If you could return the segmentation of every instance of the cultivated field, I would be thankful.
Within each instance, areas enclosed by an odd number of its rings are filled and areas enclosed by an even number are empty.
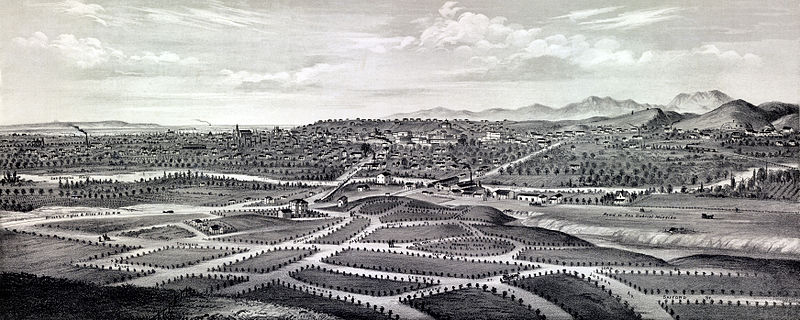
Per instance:
[[[371,221],[367,218],[355,217],[355,218],[343,226],[338,228],[334,231],[326,234],[311,241],[309,243],[324,244],[340,244],[350,239],[370,225]]]
[[[272,285],[267,287],[258,289],[247,293],[243,295],[244,298],[263,302],[272,303],[285,306],[296,307],[308,309],[318,312],[332,315],[342,319],[363,320],[388,320],[392,318],[388,313],[388,310],[381,312],[363,304],[359,301],[348,302],[338,299],[334,299],[296,290],[279,285]]]
[[[676,320],[717,320],[740,319],[765,320],[797,320],[800,313],[800,306],[796,305],[790,306],[757,306],[753,305],[747,306],[743,305],[737,306],[714,304],[681,304],[669,305],[670,312]]]
[[[39,225],[46,227],[100,234],[118,231],[147,227],[164,224],[173,223],[179,223],[184,220],[205,217],[205,215],[197,214],[157,214],[155,215],[127,216],[119,216],[99,218],[77,219],[55,222],[50,222]]]
[[[516,258],[522,260],[552,264],[556,264],[574,266],[606,266],[610,265],[625,266],[666,266],[667,262],[651,256],[629,251],[619,249],[602,247],[568,248],[534,247],[522,251]]]
[[[409,249],[444,254],[460,256],[485,256],[500,255],[509,252],[515,248],[511,242],[501,239],[485,237],[477,237],[473,236],[460,238],[448,239],[419,244],[409,247]]]
[[[416,290],[430,286],[433,283],[425,282],[427,283],[404,281],[399,281],[396,276],[392,279],[383,276],[363,275],[335,271],[324,268],[311,266],[312,267],[294,271],[290,275],[294,278],[309,284],[320,287],[346,291],[359,294],[363,294],[375,296],[397,295],[412,290]]]
[[[234,261],[217,268],[219,271],[230,272],[240,272],[267,273],[275,270],[316,252],[316,250],[295,248],[280,248],[251,255],[241,260],[237,259]]]
[[[397,227],[385,227],[377,229],[365,237],[361,242],[377,242],[381,243],[392,242],[404,243],[456,237],[461,237],[471,235],[471,232],[459,224],[446,223],[444,224],[418,225]]]
[[[122,262],[127,263],[151,267],[170,268],[178,268],[187,266],[197,264],[203,261],[211,260],[227,256],[242,251],[234,248],[225,249],[220,247],[176,247],[172,246],[163,248],[143,254],[137,254],[134,256],[122,259]]]
[[[330,257],[323,259],[323,262],[338,265],[392,272],[425,275],[443,276],[475,279],[498,275],[508,272],[528,269],[520,265],[488,262],[472,262],[471,260],[438,258],[416,254],[412,255],[382,251],[348,249],[340,252]]]
[[[171,225],[154,227],[120,233],[121,236],[134,237],[155,240],[168,240],[190,238],[196,236],[193,232],[177,226]]]
[[[545,318],[538,313],[511,298],[477,288],[468,288],[435,294],[411,300],[408,304],[430,315],[436,319],[468,320],[472,319],[481,320],[507,319],[518,320],[536,320]]]
[[[24,233],[0,230],[0,256],[3,260],[0,264],[0,272],[23,272],[40,275],[54,276],[94,283],[105,284],[132,278],[137,276],[137,272],[122,270],[113,270],[79,266],[84,262],[92,259],[125,252],[128,248],[90,243],[83,241]]]
[[[552,274],[541,276],[524,278],[512,283],[521,288],[532,292],[554,303],[576,318],[583,319],[612,320],[639,319],[637,315],[629,308],[610,295],[608,291],[599,286],[574,276],[561,274]]]

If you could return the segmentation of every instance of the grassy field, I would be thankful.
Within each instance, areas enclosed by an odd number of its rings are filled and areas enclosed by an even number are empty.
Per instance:
[[[126,258],[123,262],[151,267],[174,268],[183,267],[199,263],[203,261],[211,260],[223,257],[238,252],[232,249],[227,250],[219,248],[195,247],[174,247],[160,250],[137,256]]]
[[[495,224],[503,224],[511,222],[516,219],[505,214],[499,210],[495,208],[486,206],[471,206],[466,212],[458,218],[462,220],[473,221],[478,221],[490,223]]]
[[[412,290],[416,290],[430,286],[432,284],[427,283],[400,281],[387,278],[381,278],[334,271],[311,266],[313,267],[292,272],[291,276],[296,279],[320,287],[346,291],[359,294],[363,294],[375,296],[397,295]]]
[[[386,227],[377,229],[365,237],[361,242],[385,242],[394,241],[400,243],[414,242],[446,238],[466,236],[471,235],[471,232],[464,227],[458,224],[444,223],[446,224],[417,225],[413,226],[393,227]]]
[[[154,240],[168,240],[188,238],[194,237],[195,234],[183,228],[172,225],[168,225],[166,226],[154,227],[143,229],[124,232],[119,235],[124,236],[142,238]]]
[[[92,268],[75,266],[70,262],[125,252],[125,248],[110,247],[70,240],[64,240],[51,237],[26,234],[0,230],[0,256],[2,260],[0,264],[0,272],[23,272],[40,275],[55,276],[70,279],[101,284],[116,282],[136,276],[136,272]]]
[[[604,266],[608,265],[631,266],[664,266],[668,265],[665,261],[651,256],[629,251],[612,248],[598,247],[589,247],[587,248],[536,248],[524,250],[517,256],[517,259],[535,262],[541,262],[551,264],[590,266]]]
[[[76,219],[66,221],[52,222],[38,225],[48,227],[69,230],[81,231],[90,233],[101,234],[118,231],[140,228],[169,223],[179,223],[184,220],[205,217],[204,215],[198,214],[160,214],[156,215],[130,216],[125,217],[121,216],[98,218]]]
[[[475,288],[456,290],[411,300],[410,305],[430,315],[435,319],[492,320],[497,319],[526,320],[535,320],[545,318],[520,303],[490,292]]]
[[[355,320],[368,320],[372,319],[381,320],[388,320],[392,318],[386,312],[382,313],[364,305],[358,305],[340,300],[323,297],[295,290],[278,285],[274,285],[249,292],[242,296],[247,299],[287,306],[308,309],[321,313],[333,315],[342,319]]]
[[[340,244],[350,239],[370,225],[371,221],[367,218],[355,217],[352,221],[330,233],[310,241],[309,243],[324,244]]]
[[[270,251],[258,254],[252,254],[246,259],[234,261],[219,268],[223,271],[230,272],[244,272],[265,273],[273,271],[290,263],[298,260],[315,252],[314,250],[300,249],[283,249]]]
[[[199,275],[185,275],[161,285],[159,285],[159,288],[178,290],[190,289],[200,293],[206,293],[247,281],[243,278],[229,275],[226,277],[214,277],[210,275],[205,275],[201,274]]]
[[[445,220],[454,218],[459,212],[459,210],[447,209],[434,209],[424,208],[412,209],[407,207],[403,207],[386,215],[381,217],[380,220],[382,223],[386,223],[408,221],[426,221]]]
[[[445,254],[463,256],[488,256],[504,254],[514,249],[514,245],[508,241],[494,238],[480,237],[462,237],[464,238],[447,239],[439,241],[416,245],[409,247],[409,249]]]
[[[718,320],[739,319],[762,320],[797,320],[800,313],[800,306],[773,306],[767,307],[763,306],[738,306],[714,304],[693,304],[689,305],[685,304],[680,305],[676,304],[669,306],[676,320]]]
[[[591,244],[583,240],[565,233],[536,227],[508,226],[478,225],[477,228],[486,235],[493,236],[504,237],[519,241],[530,245],[553,246],[587,246]]]
[[[698,197],[692,194],[654,194],[643,197],[635,202],[632,206],[643,206],[647,207],[652,206],[658,207],[662,206],[669,207],[691,207],[712,208],[733,209],[761,211],[794,212],[800,212],[800,203],[791,201],[764,200],[731,198]]]
[[[473,279],[499,275],[505,272],[514,272],[523,269],[524,267],[512,264],[508,265],[499,263],[483,262],[472,262],[468,260],[448,259],[435,258],[426,256],[374,251],[349,249],[341,252],[333,256],[323,259],[323,262],[340,265],[384,271],[415,274],[467,278]]]
[[[794,283],[780,282],[768,274],[763,274],[755,276],[742,276],[717,274],[713,276],[709,275],[701,275],[637,274],[625,273],[611,276],[641,291],[651,294],[669,293],[676,294],[717,294],[763,296],[797,296],[800,292],[800,288]]]
[[[542,276],[520,279],[513,284],[540,296],[554,303],[570,314],[579,319],[615,320],[638,319],[636,314],[601,288],[586,281],[573,276],[561,274],[551,274]]]
[[[223,226],[230,232],[235,232],[266,228],[278,228],[292,225],[295,221],[289,219],[253,214],[239,214],[203,221],[202,225],[210,227],[216,225]]]
[[[254,243],[265,244],[275,244],[293,239],[316,232],[340,222],[341,218],[334,219],[293,220],[283,225],[264,229],[242,234],[220,238],[219,239],[225,241]]]

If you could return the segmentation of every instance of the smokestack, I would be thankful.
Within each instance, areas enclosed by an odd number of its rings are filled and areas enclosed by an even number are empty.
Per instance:
[[[80,127],[76,125],[72,125],[73,128],[77,129],[77,130],[85,135],[85,142],[87,149],[89,146],[89,144],[88,133],[82,129]]]

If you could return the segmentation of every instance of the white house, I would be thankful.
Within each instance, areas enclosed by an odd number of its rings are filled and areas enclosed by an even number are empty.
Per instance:
[[[387,171],[386,171],[377,175],[376,179],[376,183],[381,184],[390,184],[392,181],[391,173]]]

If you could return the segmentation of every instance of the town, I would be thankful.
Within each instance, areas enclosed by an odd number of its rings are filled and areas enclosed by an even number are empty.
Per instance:
[[[684,130],[667,125],[542,125],[529,122],[407,119],[359,119],[327,120],[293,128],[233,126],[227,130],[160,127],[133,133],[97,134],[70,126],[62,134],[12,133],[2,135],[2,179],[0,183],[3,226],[4,271],[60,278],[40,285],[96,290],[110,294],[151,286],[153,297],[192,296],[169,308],[175,314],[225,313],[232,304],[247,311],[241,300],[286,306],[289,315],[303,310],[351,319],[463,318],[478,311],[490,318],[551,319],[679,319],[712,312],[790,319],[799,310],[796,229],[785,220],[800,214],[797,159],[799,134],[792,128],[758,130],[735,128]],[[151,315],[164,305],[155,300],[126,310],[131,315]],[[6,273],[4,283],[22,286],[39,281]],[[737,223],[742,220],[759,219],[759,225]],[[750,234],[741,242],[736,230]]]

